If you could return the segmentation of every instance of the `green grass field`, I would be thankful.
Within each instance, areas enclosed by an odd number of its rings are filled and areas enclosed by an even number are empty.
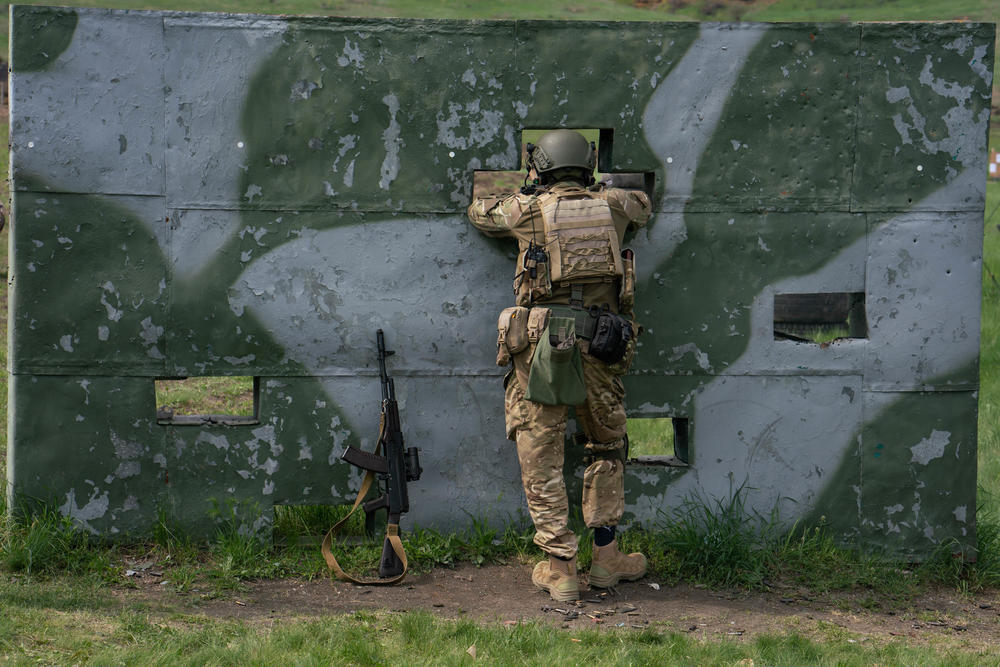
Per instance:
[[[388,662],[462,664],[474,661],[466,650],[475,645],[478,659],[494,664],[711,664],[742,665],[999,664],[998,651],[889,638],[875,645],[859,643],[838,628],[807,638],[790,629],[780,635],[764,634],[748,641],[704,641],[666,624],[638,632],[563,631],[544,623],[483,624],[469,620],[441,621],[426,613],[358,613],[312,620],[290,619],[266,623],[210,618],[196,611],[157,606],[149,601],[123,602],[117,593],[131,585],[124,576],[125,562],[151,558],[168,573],[172,590],[212,598],[237,597],[248,579],[279,577],[317,578],[326,574],[314,544],[296,539],[307,533],[314,540],[337,512],[280,510],[276,515],[277,549],[224,530],[211,545],[192,544],[163,517],[151,544],[92,546],[54,513],[43,513],[27,525],[0,520],[0,663],[188,664],[281,663],[383,664]],[[767,579],[781,578],[820,597],[830,591],[864,591],[879,604],[904,607],[918,594],[933,588],[957,592],[960,602],[976,591],[995,595],[1000,578],[1000,284],[1000,182],[988,185],[985,229],[979,430],[980,564],[969,566],[954,562],[947,554],[914,571],[835,547],[818,529],[778,534],[764,517],[749,521],[740,504],[681,507],[670,530],[658,534],[630,533],[624,546],[646,551],[659,581],[759,589]],[[660,20],[734,19],[775,21],[904,20],[947,19],[1000,20],[1000,4],[993,0],[781,0],[766,2],[679,0],[637,6],[618,0],[511,2],[424,0],[256,0],[90,1],[62,0],[61,5],[288,14],[462,18],[534,18]],[[463,561],[521,563],[537,556],[529,534],[512,529],[499,533],[478,526],[460,536],[418,531],[408,534],[407,549],[418,572]],[[234,381],[220,389],[198,389],[191,395],[163,395],[161,405],[218,406],[218,412],[238,412],[230,394],[246,399],[247,387]],[[341,563],[354,571],[377,559],[379,545],[371,543],[350,550]],[[637,436],[650,453],[672,453],[670,442],[652,424]],[[0,429],[0,483],[5,485],[6,429]],[[7,231],[0,235],[0,267],[7,276]],[[0,377],[0,416],[6,417],[7,381]],[[2,148],[0,176],[6,202],[7,154]],[[1000,119],[994,119],[990,144],[1000,147]],[[6,291],[0,292],[0,326],[6,327]],[[7,12],[0,19],[1,39],[6,47]],[[6,368],[7,350],[2,347],[0,357]]]
[[[1000,244],[1000,212],[997,208],[1000,203],[1000,182],[995,181],[988,184],[986,215],[994,214],[985,224],[983,257],[984,267],[980,359],[979,442],[979,468],[980,506],[995,516],[1000,516],[1000,406],[1000,321]]]

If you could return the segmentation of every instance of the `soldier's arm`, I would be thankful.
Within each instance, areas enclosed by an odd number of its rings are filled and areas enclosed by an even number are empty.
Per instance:
[[[474,226],[481,231],[489,236],[502,237],[512,235],[512,231],[518,224],[522,216],[522,203],[519,195],[515,194],[504,197],[486,197],[475,200],[468,208],[467,215]]]
[[[623,189],[616,188],[608,190],[608,200],[610,207],[628,220],[632,228],[644,227],[651,215],[651,204],[649,196],[642,190]]]

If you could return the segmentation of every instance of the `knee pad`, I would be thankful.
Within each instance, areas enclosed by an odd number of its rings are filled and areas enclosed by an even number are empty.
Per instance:
[[[610,443],[594,443],[588,442],[585,446],[588,452],[587,456],[584,457],[584,461],[588,465],[601,460],[616,461],[620,461],[623,465],[627,461],[629,448],[627,435],[621,439]]]

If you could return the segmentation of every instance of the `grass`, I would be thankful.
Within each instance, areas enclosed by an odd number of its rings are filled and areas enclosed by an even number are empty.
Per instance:
[[[254,416],[254,379],[248,375],[235,377],[195,377],[178,380],[156,380],[156,403],[158,411],[169,411],[176,415],[225,415]]]
[[[438,620],[427,612],[354,614],[262,623],[209,618],[159,609],[144,601],[123,601],[106,586],[111,579],[123,580],[120,565],[111,578],[93,565],[71,571],[52,558],[45,569],[12,574],[0,566],[0,653],[17,661],[52,663],[79,662],[142,664],[284,664],[288,663],[379,664],[390,662],[449,664],[470,661],[467,650],[475,645],[477,658],[493,664],[574,664],[580,660],[604,664],[751,664],[799,665],[804,664],[969,664],[998,658],[997,648],[977,653],[967,648],[928,649],[895,641],[869,643],[840,627],[828,626],[827,636],[805,637],[797,633],[765,634],[748,641],[704,641],[703,637],[676,632],[670,618],[645,629],[562,631],[544,622],[504,621],[504,610],[498,608],[496,622]],[[779,535],[768,517],[747,517],[738,491],[730,502],[715,506],[693,502],[670,518],[667,529],[651,533],[631,531],[623,537],[624,549],[640,548],[652,554],[659,581],[683,580],[697,584],[764,587],[780,581],[814,591],[861,590],[871,592],[857,603],[867,610],[890,609],[927,583],[926,572],[906,570],[838,548],[817,528]],[[197,601],[238,595],[247,577],[308,574],[303,570],[316,566],[316,550],[274,549],[244,542],[235,544],[222,534],[210,553],[179,543],[113,553],[125,561],[156,560],[170,586]],[[470,554],[523,555],[531,534],[503,534],[481,526],[461,536],[417,530],[407,537],[407,551],[420,568],[466,560]],[[377,556],[377,546],[351,550],[366,551],[373,561]],[[292,560],[296,553],[313,563],[305,566]]]
[[[827,664],[857,665],[882,664],[958,665],[975,663],[975,657],[952,649],[933,653],[896,644],[869,647],[841,634],[838,641],[818,642],[793,633],[781,636],[763,635],[749,642],[705,642],[699,637],[661,629],[564,632],[544,623],[528,622],[480,624],[469,620],[447,622],[422,611],[403,614],[358,612],[337,618],[276,623],[267,627],[239,621],[214,621],[210,625],[195,617],[183,616],[162,622],[140,608],[109,616],[76,612],[43,619],[18,611],[0,624],[0,649],[14,646],[25,659],[40,662],[90,662],[100,664],[360,664],[469,664],[480,661],[498,665],[604,664],[757,664],[780,665]],[[49,631],[41,637],[33,630],[40,619]]]
[[[897,562],[837,545],[823,525],[786,528],[777,515],[760,515],[746,509],[744,489],[737,489],[729,499],[709,501],[695,497],[665,512],[649,530],[634,529],[621,534],[622,549],[642,551],[650,557],[650,579],[672,583],[683,581],[707,586],[765,590],[775,581],[794,582],[818,593],[866,590],[890,600],[910,599],[931,585],[946,585],[969,593],[1000,586],[1000,523],[993,514],[980,513],[979,561],[971,564],[954,560],[949,544],[942,547],[940,555],[923,564],[911,566],[911,574],[901,578]],[[318,547],[323,534],[347,508],[310,508],[303,512],[281,507],[276,513],[274,543],[266,543],[223,521],[215,539],[209,544],[195,542],[161,519],[151,543],[95,544],[55,511],[42,509],[28,519],[0,518],[0,571],[44,578],[68,574],[120,582],[129,561],[139,554],[163,568],[167,579],[187,590],[197,584],[218,594],[239,588],[242,581],[290,576],[312,579],[328,575]],[[527,563],[538,556],[532,541],[533,532],[511,524],[500,530],[480,520],[464,530],[444,532],[420,528],[404,533],[404,543],[413,571],[422,572],[463,562],[478,565]],[[359,519],[345,532],[347,543],[340,539],[334,549],[345,570],[371,577],[382,549],[382,532],[368,538]],[[573,527],[581,537],[580,568],[587,569],[591,559],[589,531],[576,516]]]
[[[674,430],[671,418],[659,418],[629,419],[628,424],[629,446],[629,457],[648,456],[674,456]]]
[[[980,355],[980,376],[978,477],[980,494],[980,505],[993,515],[1000,515],[1000,282],[1000,227],[1000,211],[996,210],[1000,202],[1000,181],[994,181],[987,184],[987,215],[993,210],[992,218],[986,221],[984,232],[983,262],[984,266]]]

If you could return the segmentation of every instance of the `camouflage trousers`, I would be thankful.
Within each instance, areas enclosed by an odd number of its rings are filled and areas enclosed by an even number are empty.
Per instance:
[[[524,489],[530,514],[536,530],[534,541],[548,554],[566,558],[575,557],[578,544],[576,535],[570,530],[567,492],[563,475],[565,438],[568,407],[539,404],[524,398],[533,346],[514,357],[514,367],[505,380],[505,404],[507,437],[516,441]],[[614,456],[625,446],[626,418],[624,407],[624,388],[620,376],[612,372],[608,365],[584,353],[582,357],[587,397],[585,404],[575,407],[576,418],[588,440],[586,448],[595,458],[584,471],[582,507],[585,522],[588,527],[617,525],[624,511],[624,456]]]

